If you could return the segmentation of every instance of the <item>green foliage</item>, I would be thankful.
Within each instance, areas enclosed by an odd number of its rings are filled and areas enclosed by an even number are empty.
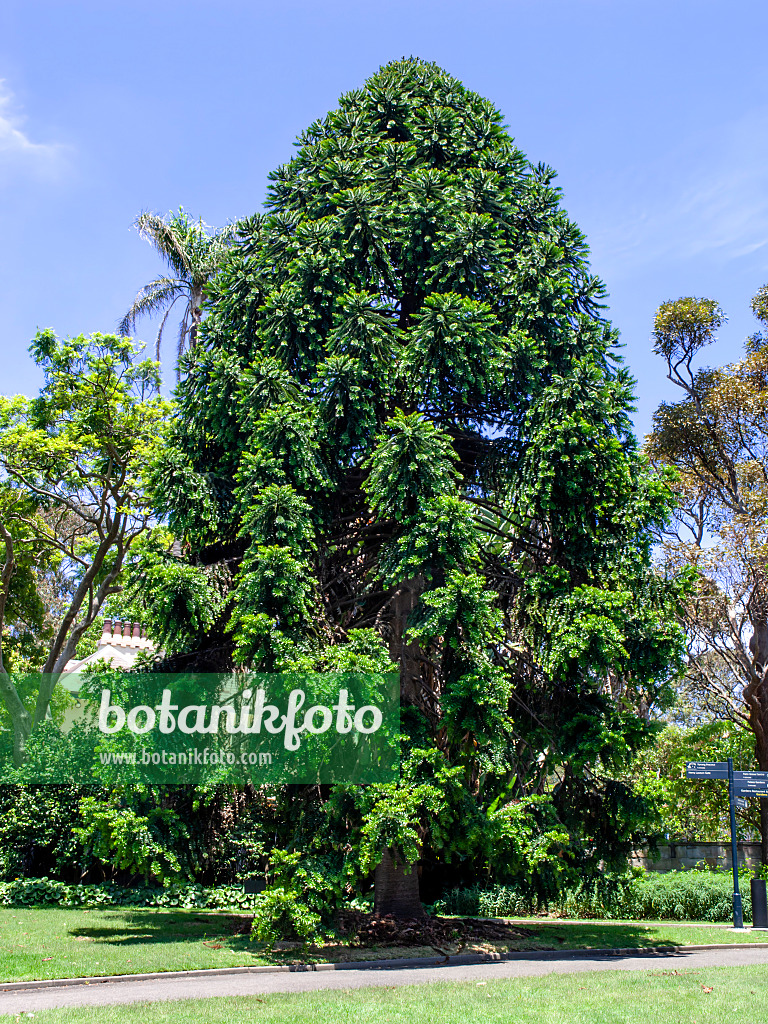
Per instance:
[[[433,913],[491,917],[515,917],[544,912],[572,918],[607,920],[666,920],[726,922],[732,919],[732,873],[721,871],[687,871],[663,873],[637,873],[588,879],[563,886],[557,895],[543,898],[525,886],[498,886],[488,889],[477,887],[451,890],[433,905]],[[280,938],[316,939],[324,932],[319,916],[295,888],[279,886],[260,894],[246,894],[240,886],[204,887],[198,884],[167,884],[163,887],[122,887],[112,884],[69,885],[42,877],[0,882],[0,906],[125,907],[165,907],[254,910],[253,938],[271,945]],[[751,922],[750,877],[745,871],[740,875],[745,921]]]
[[[299,554],[311,544],[314,534],[311,518],[311,508],[306,500],[289,485],[270,484],[254,496],[243,516],[242,531],[246,536],[250,535],[256,544],[284,546]]]
[[[730,825],[727,783],[689,780],[685,776],[685,766],[687,761],[724,761],[733,755],[736,770],[756,770],[752,740],[748,731],[729,722],[715,721],[689,730],[669,725],[659,735],[654,743],[639,753],[632,764],[631,779],[634,791],[646,800],[656,817],[656,826],[660,834],[672,841],[727,841],[730,837]],[[739,832],[742,839],[759,831],[759,804],[751,800],[746,810],[737,810]]]
[[[329,926],[336,911],[344,902],[342,877],[327,861],[323,862],[307,852],[275,850],[271,856],[267,872],[269,885],[256,899],[252,937],[271,946],[278,939],[298,939],[309,940],[319,937],[323,928]]]
[[[85,884],[68,884],[44,878],[20,878],[7,882],[0,882],[0,906],[118,907],[164,907],[253,910],[259,897],[244,892],[241,886],[204,887],[196,883],[168,883],[163,886],[120,886],[113,883]]]
[[[7,671],[19,673],[32,670],[44,661],[61,601],[67,589],[61,570],[62,559],[60,553],[43,540],[47,526],[44,509],[27,491],[6,480],[0,483],[0,521],[8,535],[6,539],[0,532],[0,567],[12,559],[12,573],[4,588],[5,598],[2,613],[2,662]],[[0,715],[7,715],[6,708],[0,705]]]
[[[477,568],[479,564],[479,539],[471,510],[458,497],[440,496],[422,503],[414,517],[403,524],[403,530],[382,557],[381,570],[384,581],[392,586],[402,579],[422,573],[430,581],[443,582],[447,572],[467,567]]]
[[[139,350],[129,339],[99,334],[61,340],[50,330],[43,330],[32,341],[31,351],[45,378],[38,398],[0,398],[0,469],[9,484],[3,483],[1,531],[6,566],[0,578],[0,693],[13,726],[15,764],[22,764],[31,731],[45,723],[58,677],[96,621],[108,598],[119,591],[121,574],[132,544],[148,529],[152,513],[145,491],[146,471],[162,449],[170,403],[160,397],[158,364],[138,358]],[[45,548],[56,553],[46,559],[59,576],[59,592],[46,595],[55,626],[49,630],[45,652],[36,666],[48,677],[37,692],[34,714],[23,703],[3,665],[4,611],[17,567],[25,573]],[[15,538],[4,522],[14,523]]]
[[[396,784],[371,786],[356,796],[361,819],[358,857],[363,873],[369,872],[380,860],[382,849],[386,848],[404,864],[414,864],[419,858],[422,845],[427,841],[431,848],[446,857],[470,853],[478,840],[479,819],[464,787],[463,768],[451,766],[439,752],[433,749],[413,749],[402,767],[400,781]],[[461,835],[456,834],[461,822]]]
[[[97,858],[112,864],[119,870],[124,870],[160,881],[178,876],[181,866],[173,848],[180,840],[188,839],[188,831],[172,809],[156,808],[141,816],[128,807],[116,807],[86,796],[81,803],[82,826],[72,830],[76,839]]]
[[[620,875],[602,875],[570,883],[553,897],[542,899],[521,887],[499,886],[486,890],[480,888],[454,889],[435,904],[434,912],[497,917],[527,916],[532,913],[548,912],[569,918],[621,920],[669,920],[722,922],[732,920],[733,879],[730,871],[694,871],[668,873],[638,872]],[[740,878],[745,922],[751,921],[750,873],[742,872]]]
[[[413,515],[419,504],[454,490],[456,473],[453,466],[456,457],[448,437],[417,412],[407,416],[398,409],[394,416],[384,425],[384,429],[364,467],[370,470],[365,486],[373,509],[385,518],[402,518]]]
[[[487,863],[492,866],[494,875],[498,877],[514,878],[523,890],[540,893],[557,891],[562,877],[569,877],[571,836],[559,821],[550,798],[543,796],[531,796],[490,810],[488,814]]]
[[[751,308],[756,318],[766,325],[768,325],[768,285],[763,285],[757,292],[751,301]]]
[[[0,789],[0,879],[10,879],[23,875],[33,875],[41,871],[66,872],[71,866],[82,862],[82,850],[73,833],[73,827],[80,821],[79,804],[81,793],[75,787],[49,786],[2,785]]]
[[[228,578],[227,573],[218,567],[205,567],[189,564],[173,553],[171,537],[166,530],[156,529],[139,548],[129,568],[127,592],[109,606],[111,611],[118,610],[122,616],[142,622],[157,649],[170,656],[188,649],[198,636],[210,630],[223,610],[226,598]]]
[[[687,297],[662,303],[655,315],[653,336],[655,340],[654,351],[670,360],[675,361],[687,358],[704,347],[714,342],[716,332],[726,320],[724,313],[715,300]]]
[[[252,928],[252,937],[271,947],[279,938],[311,940],[317,936],[320,919],[318,915],[309,910],[301,894],[281,887],[273,887],[260,894],[255,902],[255,910]]]
[[[620,858],[642,833],[642,802],[616,777],[653,732],[646,711],[670,702],[683,636],[673,619],[685,582],[658,576],[651,563],[652,538],[672,507],[668,478],[651,474],[631,433],[632,380],[615,355],[616,334],[600,314],[601,284],[588,273],[585,238],[564,213],[551,169],[531,163],[512,143],[497,109],[434,65],[413,59],[391,62],[302,135],[294,158],[272,174],[266,214],[248,220],[211,283],[198,345],[184,364],[167,470],[155,477],[157,501],[195,564],[236,566],[226,642],[216,628],[198,642],[254,669],[332,663],[331,650],[353,648],[358,631],[376,631],[401,674],[404,776],[401,786],[361,794],[285,793],[286,850],[306,849],[308,821],[333,825],[324,853],[347,848],[358,884],[386,845],[410,863],[419,856],[487,864],[551,864],[566,831],[573,859],[595,864],[612,853]]]
[[[247,552],[237,578],[235,594],[236,610],[230,624],[239,632],[234,654],[239,662],[261,662],[273,660],[273,651],[278,641],[270,638],[277,623],[286,635],[294,634],[303,626],[306,631],[311,631],[314,589],[310,581],[306,563],[295,558],[289,548],[277,545],[257,545]]]
[[[498,401],[503,394],[506,374],[512,369],[513,362],[508,346],[502,343],[500,324],[490,305],[455,293],[439,294],[427,296],[421,312],[414,317],[408,340],[408,351],[403,363],[403,374],[411,385],[414,398],[424,394],[434,397],[435,409],[453,408],[461,420],[471,419],[473,410],[488,402]]]

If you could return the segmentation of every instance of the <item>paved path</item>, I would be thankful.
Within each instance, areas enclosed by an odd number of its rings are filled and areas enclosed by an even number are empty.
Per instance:
[[[211,997],[260,995],[282,992],[302,992],[326,989],[348,989],[372,986],[397,986],[430,983],[436,981],[489,981],[504,978],[602,970],[648,970],[765,964],[768,979],[768,949],[728,949],[641,955],[563,955],[556,958],[527,955],[523,958],[493,963],[396,968],[379,967],[363,969],[353,964],[337,970],[186,977],[137,981],[111,981],[88,985],[0,992],[0,1015],[33,1012],[53,1007],[88,1006]]]

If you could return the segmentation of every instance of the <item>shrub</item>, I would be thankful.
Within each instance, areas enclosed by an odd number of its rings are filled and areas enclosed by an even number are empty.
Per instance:
[[[510,886],[499,886],[484,890],[477,887],[452,890],[434,905],[435,912],[494,917],[514,917],[550,911],[566,917],[600,919],[629,919],[725,922],[732,918],[732,873],[724,870],[694,870],[663,873],[629,873],[622,875],[599,875],[563,888],[557,897],[549,901],[541,901]],[[739,874],[745,921],[751,921],[750,872],[746,871]]]
[[[321,918],[302,901],[302,896],[293,890],[275,886],[259,894],[257,898],[252,929],[252,938],[271,946],[279,939],[292,939],[311,940],[317,936]]]
[[[140,815],[130,808],[117,808],[89,796],[81,801],[83,826],[72,830],[78,841],[98,859],[119,869],[144,875],[147,881],[153,878],[160,882],[180,873],[181,867],[173,846],[189,838],[188,830],[172,809],[154,808],[145,815]]]
[[[147,886],[132,888],[118,886],[111,883],[80,885],[71,885],[46,878],[36,879],[20,879],[0,884],[0,906],[50,906],[57,905],[63,907],[96,906],[167,907],[252,910],[256,908],[258,897],[254,894],[246,894],[241,886],[223,886],[207,888],[195,883],[169,885],[163,888]]]
[[[543,909],[534,895],[524,894],[515,887],[498,885],[490,889],[483,889],[477,886],[468,888],[457,888],[452,890],[444,897],[436,902],[432,909],[435,914],[454,914],[464,916],[501,917],[525,916]]]
[[[75,865],[74,878],[78,875],[86,857],[72,830],[80,821],[79,803],[84,790],[71,786],[1,785],[0,790],[0,879],[12,879],[17,876],[72,872]]]

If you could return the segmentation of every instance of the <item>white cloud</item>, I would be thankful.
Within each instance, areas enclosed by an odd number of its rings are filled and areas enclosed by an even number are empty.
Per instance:
[[[592,226],[589,235],[594,262],[605,275],[609,265],[612,277],[623,276],[658,261],[680,261],[711,255],[724,262],[748,256],[768,245],[768,109],[760,109],[714,131],[707,137],[688,137],[681,145],[614,181],[607,195],[603,189],[600,207],[592,208]]]
[[[60,144],[42,143],[33,141],[22,127],[22,119],[14,110],[13,95],[8,89],[4,80],[0,79],[0,171],[19,169],[33,170],[48,175],[57,173],[64,165],[67,148]]]

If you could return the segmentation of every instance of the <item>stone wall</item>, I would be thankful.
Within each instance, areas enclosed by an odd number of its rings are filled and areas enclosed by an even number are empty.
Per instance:
[[[658,845],[659,856],[653,861],[647,851],[636,851],[631,858],[632,865],[641,866],[650,871],[666,872],[671,870],[690,869],[702,864],[712,868],[732,869],[730,843],[703,842],[693,843],[683,843]],[[761,847],[759,842],[738,842],[737,848],[738,865],[745,865],[751,869],[758,868],[761,862]]]

